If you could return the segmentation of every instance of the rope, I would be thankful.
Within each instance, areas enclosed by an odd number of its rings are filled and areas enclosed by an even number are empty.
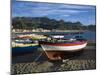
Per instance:
[[[34,60],[35,62],[38,61],[41,56],[42,56],[43,52],[41,52],[39,56]]]

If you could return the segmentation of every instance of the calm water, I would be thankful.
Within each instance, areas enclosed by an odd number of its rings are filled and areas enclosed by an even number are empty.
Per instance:
[[[83,35],[87,40],[92,41],[96,41],[96,32],[88,32],[90,31],[83,33]]]
[[[65,37],[66,39],[69,35],[71,37],[77,35],[81,35],[89,41],[94,41],[95,43],[96,39],[96,32],[87,31],[89,32],[85,32],[81,34],[73,34],[65,35]]]

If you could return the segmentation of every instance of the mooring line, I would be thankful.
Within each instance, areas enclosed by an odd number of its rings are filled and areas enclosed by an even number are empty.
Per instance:
[[[34,60],[35,62],[42,56],[43,52],[41,52],[39,56]]]

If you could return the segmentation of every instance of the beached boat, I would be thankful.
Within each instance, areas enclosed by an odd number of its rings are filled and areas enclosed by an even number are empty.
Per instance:
[[[31,53],[36,50],[38,49],[38,45],[39,45],[37,40],[32,40],[31,38],[27,37],[20,37],[18,38],[14,38],[12,41],[12,55],[15,56],[21,54],[27,53]]]
[[[75,52],[80,50],[84,48],[85,46],[86,48],[87,42],[87,41],[80,36],[76,36],[73,38],[69,39],[65,39],[61,36],[56,36],[56,39],[55,37],[51,38],[50,37],[48,41],[48,39],[40,41],[39,42],[39,43],[43,49],[46,53],[48,57],[48,58],[53,59],[61,59],[61,53],[66,52]]]
[[[38,45],[38,41],[36,40],[32,40],[32,39],[28,37],[22,38],[23,37],[19,37],[14,39],[13,39],[12,43],[12,47],[24,47],[33,46],[37,46]]]

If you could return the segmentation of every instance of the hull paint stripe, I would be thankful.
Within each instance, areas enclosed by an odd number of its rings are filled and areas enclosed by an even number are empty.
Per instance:
[[[73,46],[55,46],[45,45],[41,45],[43,49],[43,50],[48,51],[54,50],[55,51],[71,51],[81,49],[85,47],[86,47],[87,43],[85,43],[85,44]]]

